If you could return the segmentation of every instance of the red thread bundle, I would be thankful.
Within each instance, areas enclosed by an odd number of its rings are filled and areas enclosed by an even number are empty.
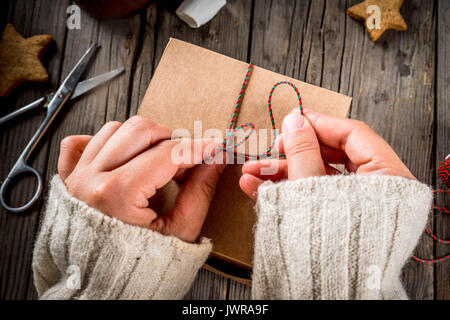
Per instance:
[[[450,188],[449,174],[450,168],[450,154],[444,160],[440,166],[439,171],[438,169],[438,174],[441,180],[446,186]],[[423,259],[413,255],[413,259],[420,263],[433,264],[444,261],[450,259],[450,255],[448,255],[434,259]],[[426,232],[433,240],[442,244],[448,245],[450,244],[450,240],[445,240],[440,238],[434,235],[427,227]],[[450,212],[444,207],[439,207],[435,205],[432,205],[432,209],[436,210],[442,213],[450,214]],[[450,190],[445,191],[439,188],[432,192],[436,194],[440,193],[445,194],[450,194]]]
[[[438,171],[438,174],[443,183],[449,188],[450,188],[450,155],[448,155],[444,161],[442,163]]]

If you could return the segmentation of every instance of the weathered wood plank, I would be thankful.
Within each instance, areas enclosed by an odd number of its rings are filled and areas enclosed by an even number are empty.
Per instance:
[[[230,281],[228,288],[227,296],[227,300],[247,300],[251,299],[251,286],[246,285],[235,281]]]
[[[142,35],[139,41],[135,59],[132,83],[131,82],[132,87],[130,88],[131,94],[129,115],[130,117],[136,114],[154,72],[155,54],[155,42],[157,31],[157,21],[158,7],[157,3],[154,3],[142,14],[141,19],[141,24],[140,24]]]
[[[195,30],[190,28],[177,18],[174,13],[161,7],[160,11],[158,29],[156,37],[156,47],[155,66],[156,66],[171,36],[215,51],[241,60],[247,60],[250,28],[251,6],[251,1],[243,1],[233,0],[227,2],[227,4],[218,14],[214,19],[204,26]],[[209,297],[222,297],[227,288],[227,281],[223,281],[222,277],[212,273],[202,270],[199,274],[200,280],[196,281],[202,281],[202,285],[195,285],[187,296],[188,298],[205,299]],[[210,292],[212,287],[214,292]]]
[[[53,3],[43,0],[17,0],[8,11],[7,22],[13,23],[21,34],[27,37],[37,34],[46,33],[53,35],[54,42],[45,55],[43,60],[49,73],[50,81],[45,84],[35,84],[27,83],[18,88],[9,98],[2,102],[1,115],[7,113],[49,92],[59,81],[59,74],[62,57],[62,48],[65,36],[65,11],[69,1],[60,1]],[[0,299],[25,299],[29,280],[32,250],[39,206],[39,204],[32,209],[22,214],[11,214],[0,208]],[[20,119],[0,129],[0,177],[4,179],[43,118],[43,115],[25,115]],[[11,197],[11,203],[16,204],[24,203],[26,199],[30,199],[34,192],[35,182],[27,177],[13,191]],[[48,150],[48,143],[44,140],[35,151],[29,163],[41,173],[45,173]],[[62,26],[56,29],[55,26]]]
[[[307,82],[333,90],[338,91],[340,87],[341,62],[344,48],[346,20],[345,11],[346,1],[298,1],[284,0],[282,1],[270,1],[270,3],[256,2],[254,15],[252,47],[250,59],[260,66]],[[250,288],[244,288],[243,290],[249,292]]]
[[[294,76],[300,63],[302,44],[302,34],[307,22],[308,9],[310,5],[308,1],[282,0],[284,1],[255,1],[252,25],[252,34],[249,59],[259,66],[270,70],[290,76]],[[234,281],[230,281],[228,296],[229,300],[240,299],[249,299],[251,295],[251,287],[238,283]],[[273,114],[276,116],[276,109]]]
[[[102,127],[105,122],[113,120],[124,121],[128,116],[128,91],[130,80],[133,60],[140,32],[139,23],[141,17],[135,16],[128,19],[114,20],[99,20],[92,17],[83,12],[81,30],[70,30],[67,35],[65,60],[62,73],[65,76],[94,40],[102,46],[86,74],[86,78],[106,72],[119,67],[124,67],[125,71],[122,75],[107,84],[70,104],[62,114],[52,133],[51,146],[52,151],[49,157],[49,166],[47,180],[56,173],[60,142],[65,136],[77,134],[94,134]]]
[[[100,44],[101,48],[85,74],[86,78],[106,72],[119,67],[125,67],[125,72],[119,77],[91,93],[68,104],[58,117],[50,131],[50,149],[46,174],[47,183],[57,171],[57,162],[59,154],[59,145],[64,136],[79,134],[95,134],[105,122],[112,120],[124,121],[128,115],[128,94],[133,60],[140,32],[139,26],[140,16],[135,16],[128,19],[114,20],[97,20],[82,10],[81,15],[81,30],[68,30],[65,48],[64,64],[62,68],[62,77],[66,76],[94,40]],[[31,285],[29,296],[34,297],[33,289]]]
[[[251,8],[251,1],[246,1],[230,0],[227,4],[210,22],[198,29],[191,29],[185,24],[172,12],[163,9],[160,16],[160,22],[157,35],[156,66],[171,36],[181,40],[187,41],[240,60],[247,60],[248,42],[250,24]]]
[[[432,169],[433,165],[434,82],[435,62],[434,54],[435,42],[435,20],[433,15],[434,1],[425,1],[411,0],[404,3],[401,11],[408,25],[408,30],[404,32],[387,31],[374,45],[369,39],[362,25],[358,22],[347,17],[347,22],[340,91],[353,96],[351,117],[365,121],[378,133],[386,139],[418,179],[423,182],[431,184],[433,179]],[[433,267],[410,262],[404,267],[403,280],[410,298],[415,299],[432,299],[434,295]],[[433,243],[428,237],[424,237],[415,251],[420,256],[433,257]],[[359,1],[350,1],[349,6]]]
[[[227,279],[214,273],[204,269],[201,269],[198,274],[189,292],[185,297],[186,300],[201,300],[205,299],[212,300],[225,300],[227,296]]]
[[[405,33],[389,31],[375,45],[371,43],[362,25],[346,16],[345,9],[360,0],[272,1],[255,1],[254,22],[250,25],[251,1],[229,1],[229,3],[212,22],[198,30],[190,29],[159,4],[148,8],[145,15],[117,21],[99,21],[82,13],[82,31],[69,31],[63,71],[64,76],[86,48],[90,41],[99,40],[104,45],[88,75],[105,72],[125,62],[127,73],[93,94],[78,100],[59,116],[51,133],[51,142],[44,142],[37,150],[32,164],[49,179],[55,173],[60,141],[65,135],[87,133],[94,134],[104,122],[112,119],[123,120],[135,113],[169,36],[173,36],[243,60],[252,60],[258,65],[302,80],[350,95],[354,97],[351,116],[367,122],[392,145],[419,180],[430,184],[434,181],[433,170],[450,150],[449,140],[448,89],[448,59],[446,51],[449,45],[448,1],[442,0],[435,5],[432,0],[425,1],[413,0],[405,2],[402,12],[408,24],[409,30]],[[26,36],[43,32],[52,34],[56,40],[56,52],[46,59],[52,83],[45,85],[25,85],[1,106],[0,116],[58,86],[64,45],[66,8],[69,1],[51,3],[44,0],[11,1],[3,13]],[[34,297],[30,275],[31,252],[38,212],[37,208],[25,216],[16,216],[0,211],[0,299],[26,297]],[[448,263],[436,266],[436,291],[433,287],[433,267],[410,263],[403,274],[410,298],[449,298]],[[0,131],[0,178],[5,176],[43,116],[31,116]],[[250,288],[223,278],[203,269],[186,298],[197,299],[230,299],[250,297]],[[433,257],[433,242],[425,236],[417,250],[418,256]],[[18,201],[31,195],[31,185],[20,185],[12,200]],[[438,217],[436,231],[441,237],[450,236],[445,217]],[[435,27],[438,32],[438,73],[434,84],[435,60]],[[434,115],[436,115],[436,158],[432,156],[433,127]],[[448,253],[445,247],[437,246],[436,256]],[[450,207],[447,199],[440,197],[436,203]],[[436,84],[437,110],[434,109],[434,88]],[[437,28],[433,12],[439,15]],[[251,32],[252,38],[249,51],[248,38]]]
[[[344,48],[345,26],[345,1],[300,1],[284,0],[280,1],[256,2],[255,6],[250,60],[254,61],[257,65],[307,82],[334,90],[338,90],[340,83],[341,62]],[[250,297],[250,286],[237,285],[230,287],[229,298]]]
[[[436,70],[437,74],[436,93],[436,135],[436,165],[437,169],[443,160],[450,152],[450,55],[449,51],[450,45],[450,1],[441,0],[437,2],[436,15],[437,13],[437,63]],[[450,299],[450,277],[449,270],[450,262],[446,261],[438,264],[436,267],[436,299]],[[439,237],[446,239],[450,238],[450,229],[449,225],[450,221],[448,215],[440,215],[436,218],[435,225],[436,232]],[[450,195],[438,194],[436,202],[438,206],[450,209]],[[436,244],[436,253],[437,257],[449,254],[450,250],[449,245]],[[436,185],[446,189],[437,175],[436,180]]]
[[[0,4],[0,30],[4,31],[3,30],[6,25],[8,16],[11,16],[10,11],[11,13],[14,9],[14,3],[10,1],[5,1]]]
[[[258,65],[334,90],[353,96],[351,117],[365,121],[388,141],[420,180],[431,183],[431,160],[433,113],[434,42],[433,5],[432,1],[425,2],[411,1],[402,9],[410,28],[406,33],[388,32],[376,45],[370,42],[362,25],[346,16],[345,9],[359,1],[325,1],[295,2],[286,0],[267,3],[256,2],[251,59]],[[411,298],[433,298],[433,268],[422,269],[410,264],[405,273],[406,284]],[[425,239],[417,251],[428,256],[433,253],[433,244]],[[424,84],[418,88],[417,83]]]
[[[276,72],[290,76],[296,76],[295,72],[298,68],[300,64],[303,37],[302,36],[303,31],[307,22],[308,9],[310,5],[308,1],[282,0],[284,1],[269,1],[265,2],[259,1],[255,1],[252,35],[252,39],[250,55],[249,59],[253,61],[257,65]]]
[[[271,1],[269,5],[262,2],[256,2],[251,58],[259,65],[271,70],[320,86],[333,90],[338,91],[340,80],[341,63],[345,39],[346,18],[345,13],[345,1]]]

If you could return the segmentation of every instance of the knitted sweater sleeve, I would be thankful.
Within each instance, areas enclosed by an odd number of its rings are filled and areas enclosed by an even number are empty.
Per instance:
[[[372,175],[338,176],[314,177],[278,183],[267,182],[260,186],[258,192],[252,296],[257,299],[408,299],[400,279],[401,269],[410,256],[424,230],[432,200],[432,193],[429,187],[418,182],[399,177]]]
[[[34,249],[33,260],[33,271],[36,288],[41,299],[175,299],[184,297],[191,285],[198,271],[211,251],[212,245],[208,239],[202,238],[198,244],[190,244],[171,236],[165,236],[147,229],[125,224],[118,220],[105,215],[71,196],[58,175],[52,179],[46,211]]]

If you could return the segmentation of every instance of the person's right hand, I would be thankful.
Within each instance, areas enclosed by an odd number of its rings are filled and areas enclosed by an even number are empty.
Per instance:
[[[243,174],[240,180],[241,189],[251,198],[256,199],[258,186],[266,180],[278,181],[286,179],[291,180],[313,176],[319,176],[339,173],[327,164],[344,164],[348,172],[359,174],[379,174],[405,177],[411,179],[416,179],[386,141],[385,141],[364,123],[360,121],[343,118],[334,118],[305,108],[303,117],[297,109],[285,117],[282,127],[282,133],[277,144],[280,152],[286,154],[286,160],[270,159],[246,162],[242,169]],[[262,168],[278,166],[278,172],[264,176]]]

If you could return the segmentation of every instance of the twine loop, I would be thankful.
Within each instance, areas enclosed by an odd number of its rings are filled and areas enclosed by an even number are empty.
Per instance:
[[[228,151],[232,151],[235,157],[242,157],[246,160],[257,160],[267,158],[285,157],[285,155],[280,153],[272,153],[277,136],[275,122],[272,109],[272,99],[275,89],[279,86],[285,84],[291,86],[296,93],[298,99],[300,115],[301,113],[303,116],[303,108],[302,99],[299,91],[295,85],[288,81],[281,81],[276,83],[270,90],[268,100],[268,111],[271,123],[272,133],[272,142],[265,152],[256,154],[244,153],[237,151],[237,148],[247,141],[255,131],[255,126],[251,121],[238,126],[236,124],[238,114],[254,65],[252,61],[248,67],[235,104],[233,114],[227,130],[226,136],[222,143],[222,147],[216,149],[212,156],[213,156],[220,150],[228,152]],[[244,138],[237,142],[233,143],[234,136],[236,136],[240,130],[243,130],[250,127],[250,131],[246,134]]]

